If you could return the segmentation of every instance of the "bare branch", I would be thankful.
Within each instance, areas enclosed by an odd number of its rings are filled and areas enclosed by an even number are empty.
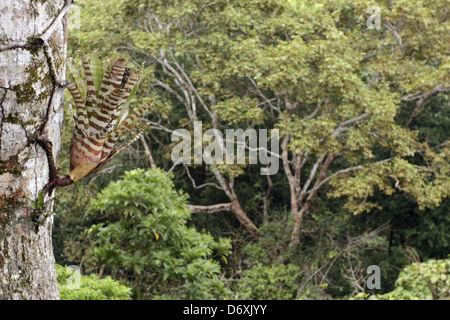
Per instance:
[[[45,44],[53,33],[55,29],[58,25],[60,25],[62,19],[68,11],[70,8],[72,4],[72,0],[66,0],[63,7],[58,15],[39,38],[43,40]]]
[[[212,167],[212,171],[216,179],[220,186],[220,187],[230,199],[231,200],[237,200],[233,198],[237,198],[234,196],[233,197],[234,191],[233,193],[228,183],[215,165],[214,164],[210,167]]]
[[[347,120],[341,123],[340,124],[337,129],[333,132],[333,136],[335,137],[339,136],[342,132],[350,130],[352,128],[345,127],[361,120],[363,120],[369,118],[369,114],[367,113],[363,113],[357,117]]]
[[[349,172],[361,170],[365,168],[361,165],[351,167],[339,170],[335,172],[321,181],[319,184],[310,190],[305,193],[307,193],[316,192],[319,188],[332,179],[338,176]],[[393,157],[385,159],[375,162],[376,164],[380,164],[392,161],[396,157]],[[412,152],[413,154],[422,152],[425,150],[415,150]],[[436,147],[439,147],[445,145],[449,143],[445,143],[443,144]],[[410,154],[403,154],[401,156],[407,156]]]
[[[165,83],[159,80],[160,79],[155,79],[155,86],[157,86],[161,87],[167,91],[172,94],[184,105],[188,102],[179,95],[175,90]]]
[[[442,92],[450,91],[450,87],[447,87],[443,85],[439,85],[435,87],[434,87],[432,91],[423,93],[418,95],[417,94],[412,97],[408,98],[408,96],[401,99],[404,101],[409,101],[417,99],[416,106],[411,115],[406,126],[409,127],[414,118],[418,115],[422,107],[427,99],[435,94]]]
[[[149,162],[150,166],[152,169],[156,168],[156,166],[153,159],[151,152],[147,143],[145,140],[144,136],[141,136],[141,141],[144,147],[145,153]]]
[[[161,57],[159,59],[156,55],[152,55],[158,63],[160,63],[163,68],[163,71],[171,77],[172,77],[175,83],[183,93],[185,97],[185,101],[184,105],[188,114],[190,120],[196,120],[196,115],[192,107],[191,103],[192,103],[190,94],[189,93],[187,84],[184,79],[171,65],[168,61],[166,55],[165,51],[161,49],[160,52]]]
[[[218,189],[223,191],[223,189],[221,187],[214,183],[205,183],[199,186],[198,187],[195,181],[192,177],[190,173],[189,168],[185,164],[184,167],[188,177],[192,183],[194,189],[198,189],[203,188],[208,186],[212,186]]]
[[[310,172],[310,174],[300,193],[297,198],[297,202],[299,205],[302,201],[309,187],[309,186],[314,178],[318,168],[319,168],[320,164],[324,161],[326,154],[324,154],[319,158],[317,159]]]
[[[173,130],[164,126],[159,123],[155,123],[155,122],[150,121],[148,122],[152,127],[152,129],[155,129],[167,132],[168,133],[172,133],[170,134],[177,132]]]
[[[397,30],[397,28],[388,21],[385,24],[385,26],[393,35],[396,39],[401,52],[405,53],[404,46],[402,39]]]
[[[257,91],[257,94],[265,101],[262,103],[267,103],[271,108],[280,114],[281,112],[281,111],[278,107],[273,105],[272,102],[273,99],[269,99],[263,94],[261,90],[257,85],[255,81],[250,77],[248,77],[248,78]]]
[[[222,204],[218,204],[205,206],[192,205],[186,204],[186,207],[193,213],[204,213],[208,214],[226,211],[231,211],[232,207],[232,203],[220,203]]]
[[[189,77],[186,73],[184,69],[185,68],[182,68],[174,57],[172,51],[170,51],[173,61],[175,64],[178,70],[181,72],[185,79],[188,85],[188,87],[195,95],[204,109],[209,115],[211,119],[215,118],[213,114],[204,102],[198,91],[192,83]],[[195,101],[194,97],[192,97],[191,101],[195,102]]]
[[[283,166],[288,182],[290,191],[291,203],[291,214],[296,215],[298,211],[298,203],[296,199],[297,199],[298,195],[297,193],[299,186],[297,186],[298,182],[295,178],[293,174],[289,165],[288,158],[288,154],[287,145],[289,140],[289,136],[287,134],[283,139],[281,146],[282,152],[281,156],[283,160]]]
[[[324,104],[329,103],[330,98],[325,98],[324,100],[318,103],[316,108],[315,109],[307,118],[307,119],[311,119],[312,118],[317,114],[320,109]]]
[[[264,193],[263,202],[263,221],[266,222],[268,221],[268,210],[267,205],[268,199],[272,189],[273,185],[270,175],[266,175],[267,179],[268,185],[266,192]]]
[[[173,164],[173,166],[169,169],[170,170],[166,172],[166,176],[170,174],[174,169],[175,167],[182,163],[182,159],[179,160]]]
[[[363,166],[361,165],[357,165],[359,166],[356,166],[344,169],[337,171],[328,177],[324,179],[314,188],[308,191],[307,193],[315,192],[316,191],[323,185],[332,179],[339,175],[353,171],[362,170],[363,168]]]

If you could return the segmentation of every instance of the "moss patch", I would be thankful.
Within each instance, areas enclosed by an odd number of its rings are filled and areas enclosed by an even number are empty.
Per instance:
[[[31,0],[31,4],[36,4],[36,3],[40,4],[44,4],[49,0]]]
[[[44,65],[46,65],[46,61],[35,62],[26,68],[26,72],[28,76],[25,82],[21,84],[15,85],[12,89],[16,94],[17,104],[23,104],[33,102],[41,102],[49,97],[49,90],[43,90],[38,95],[32,84],[41,83],[42,89],[52,84],[52,78],[50,72],[44,72]]]
[[[35,121],[33,120],[29,120],[24,122],[23,120],[19,118],[17,113],[13,113],[15,114],[8,114],[8,116],[6,116],[4,122],[7,123],[14,124],[18,124],[24,126],[34,125],[35,123]]]
[[[14,86],[12,89],[16,94],[16,99],[17,103],[22,104],[27,103],[33,101],[35,96],[36,96],[36,93],[31,83],[27,82],[27,83]]]
[[[5,225],[9,223],[12,219],[11,212],[16,208],[23,205],[27,202],[22,189],[19,189],[8,195],[0,195],[0,224]]]
[[[18,162],[18,156],[13,156],[7,161],[0,161],[0,175],[7,173],[9,173],[16,177],[18,177],[21,175],[22,171],[21,167]]]

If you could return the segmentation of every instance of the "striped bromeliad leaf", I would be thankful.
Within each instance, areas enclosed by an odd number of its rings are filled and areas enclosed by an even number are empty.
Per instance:
[[[85,54],[81,53],[82,63],[85,76],[83,80],[72,58],[67,62],[73,81],[66,86],[73,99],[76,111],[74,115],[74,125],[70,147],[70,170],[68,175],[63,178],[57,177],[45,187],[50,191],[56,186],[67,186],[102,169],[115,156],[142,136],[143,132],[139,132],[134,138],[119,147],[115,147],[115,143],[120,136],[132,131],[138,131],[148,124],[137,121],[150,106],[151,102],[145,104],[129,116],[127,108],[140,80],[140,70],[130,73],[130,69],[126,67],[124,58],[113,61],[107,60],[102,64],[97,55],[93,54],[89,62]]]

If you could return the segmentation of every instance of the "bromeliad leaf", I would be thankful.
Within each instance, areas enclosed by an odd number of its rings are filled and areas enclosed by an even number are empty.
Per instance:
[[[90,59],[93,78],[94,83],[97,95],[99,94],[103,78],[104,73],[101,61],[100,61],[98,53],[93,53],[91,56],[91,61]]]
[[[75,84],[84,100],[85,96],[86,98],[86,84],[81,78],[78,68],[77,68],[75,63],[72,58],[68,58],[67,61],[67,65],[69,69],[71,75],[75,83]]]

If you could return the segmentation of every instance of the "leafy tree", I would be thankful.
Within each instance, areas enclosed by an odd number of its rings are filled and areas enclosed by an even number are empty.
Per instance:
[[[450,259],[444,259],[440,260],[434,259],[430,259],[424,262],[416,262],[405,267],[400,273],[395,283],[395,289],[385,294],[371,295],[364,293],[358,294],[354,299],[362,299],[366,298],[376,300],[450,300]]]
[[[95,239],[95,253],[101,261],[114,271],[120,270],[126,278],[134,280],[137,299],[148,298],[209,299],[227,297],[230,293],[221,280],[221,269],[219,261],[226,263],[226,256],[231,248],[228,240],[224,239],[214,240],[212,236],[187,225],[190,214],[186,206],[187,196],[175,190],[169,177],[160,169],[141,170],[137,169],[125,173],[123,179],[109,184],[106,188],[101,191],[88,211],[103,216],[106,221],[93,226],[89,229]]]
[[[167,171],[172,170],[175,185],[190,194],[192,212],[220,212],[220,215],[194,215],[191,222],[218,237],[233,232],[233,254],[224,268],[237,282],[248,297],[275,297],[268,291],[254,289],[276,271],[280,271],[281,296],[286,297],[292,293],[286,279],[294,279],[300,283],[299,298],[325,298],[346,296],[362,291],[366,265],[375,264],[382,266],[383,290],[391,290],[398,271],[406,262],[404,245],[412,246],[424,257],[444,257],[448,252],[447,214],[449,189],[448,100],[448,20],[445,14],[448,1],[436,0],[424,2],[398,1],[312,1],[306,0],[182,1],[80,1],[82,22],[80,29],[69,34],[69,52],[98,50],[103,57],[114,58],[124,55],[138,66],[145,62],[145,77],[135,98],[139,104],[153,97],[152,129],[147,135],[152,160]],[[260,176],[260,165],[175,165],[168,160],[173,145],[169,133],[181,127],[192,132],[196,120],[203,121],[203,130],[233,128],[280,129],[280,172],[273,176]],[[115,170],[94,178],[95,182],[63,197],[63,210],[75,217],[85,206],[75,196],[91,195],[127,170],[152,165],[137,146],[115,162]],[[141,297],[146,289],[151,297],[180,296],[171,279],[167,290],[150,286],[147,275],[139,276],[132,270],[141,257],[131,258],[137,247],[130,247],[126,269],[118,258],[103,261],[111,273],[141,283]],[[367,30],[368,8],[372,4],[380,7],[380,29]],[[83,223],[89,225],[92,220],[114,222],[121,219],[114,215],[92,216]],[[302,277],[294,277],[280,265],[289,265],[302,272]],[[66,243],[66,252],[73,247],[79,240]]]
[[[85,275],[76,275],[76,271],[67,266],[63,266],[56,264],[58,284],[60,288],[60,292],[61,300],[131,300],[131,288],[120,284],[119,282],[114,280],[110,277],[101,278],[95,274]]]
[[[369,211],[379,206],[371,200],[376,189],[389,195],[397,191],[407,192],[415,198],[421,208],[437,205],[449,194],[446,153],[447,143],[434,150],[417,139],[417,133],[396,122],[395,117],[403,103],[415,102],[417,107],[411,116],[413,121],[428,98],[449,91],[445,81],[448,69],[446,20],[439,14],[445,6],[445,1],[431,1],[426,3],[359,1],[216,1],[212,3],[203,1],[143,1],[90,2],[85,24],[73,40],[81,45],[81,39],[94,41],[93,46],[105,52],[117,48],[138,63],[145,61],[152,76],[151,87],[158,96],[155,106],[155,129],[170,131],[179,128],[193,129],[193,122],[203,120],[204,129],[247,128],[276,128],[280,129],[282,170],[288,184],[290,212],[295,223],[291,233],[291,246],[298,244],[302,222],[326,185],[330,186],[329,197],[348,197],[345,208],[354,213]],[[230,202],[228,207],[251,235],[258,236],[259,230],[242,206],[242,197],[236,192],[246,165],[216,165],[212,164],[202,185],[221,189]],[[368,5],[379,5],[382,13],[382,31],[368,30],[365,25]],[[115,21],[102,29],[97,28],[98,19]],[[417,156],[422,157],[429,165],[420,165],[410,160]],[[208,212],[222,210],[224,206],[211,206]],[[142,90],[149,92],[149,85]],[[192,210],[203,210],[194,206]]]
[[[289,264],[287,265],[282,264],[274,265],[264,265],[259,263],[244,271],[243,278],[239,280],[238,286],[239,298],[241,299],[260,300],[291,300],[296,298],[299,284],[300,270],[299,266]]]
[[[257,240],[247,241],[239,256],[240,264],[237,277],[238,285],[235,291],[240,294],[257,299],[271,299],[277,295],[286,299],[330,299],[343,298],[365,291],[366,268],[370,265],[375,264],[381,267],[382,292],[387,292],[391,290],[398,275],[398,269],[404,266],[406,262],[405,250],[400,247],[394,247],[389,251],[388,242],[384,234],[388,225],[386,224],[378,228],[369,228],[354,220],[355,216],[319,209],[315,208],[304,222],[304,227],[301,233],[300,249],[289,247],[290,238],[285,226],[292,228],[292,223],[287,223],[282,213],[271,213],[274,220],[264,223],[260,228],[265,234]],[[278,286],[280,292],[271,292],[272,286]],[[262,290],[263,284],[267,285],[267,291]]]
[[[442,299],[450,299],[450,259],[441,260],[431,259],[421,263],[416,263],[405,267],[399,276],[396,282],[396,288],[391,292],[381,295],[377,295],[376,298],[384,300],[404,300],[431,299],[435,300]]]

